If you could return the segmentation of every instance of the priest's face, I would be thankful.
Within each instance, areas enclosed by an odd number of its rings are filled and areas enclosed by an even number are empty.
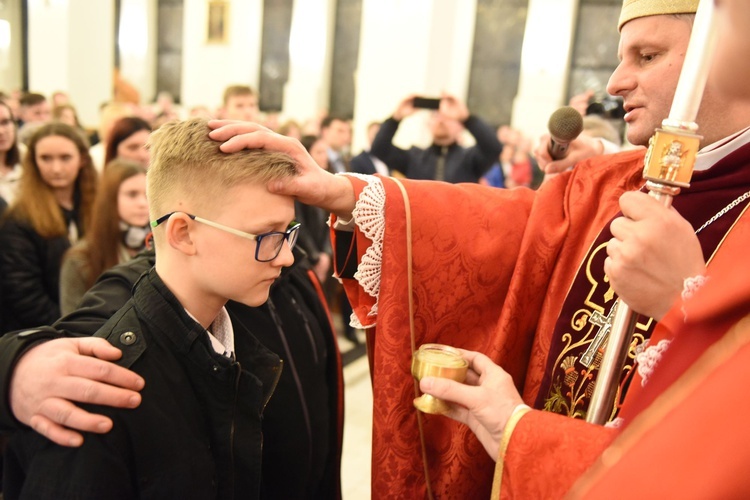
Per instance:
[[[620,63],[610,78],[607,89],[610,94],[623,97],[626,114],[624,118],[628,125],[627,138],[632,144],[647,145],[649,139],[669,113],[690,37],[692,25],[690,18],[678,17],[666,15],[658,15],[634,19],[628,22],[622,27],[618,53]]]

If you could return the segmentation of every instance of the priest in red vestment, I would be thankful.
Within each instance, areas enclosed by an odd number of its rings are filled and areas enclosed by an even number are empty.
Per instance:
[[[596,431],[595,426],[576,421],[556,422],[560,417],[544,412],[532,412],[518,404],[518,394],[503,378],[503,371],[477,352],[464,354],[484,376],[476,388],[435,379],[424,379],[422,386],[431,393],[461,403],[453,408],[451,416],[469,424],[492,456],[498,457],[496,480],[505,497],[554,498],[562,496],[570,484],[596,459],[595,464],[577,483],[565,498],[743,498],[750,496],[750,481],[745,473],[750,459],[750,438],[745,417],[750,407],[745,398],[736,396],[750,376],[750,266],[742,256],[750,240],[750,220],[743,214],[729,233],[720,250],[707,267],[705,276],[686,279],[682,302],[675,306],[661,319],[650,339],[650,347],[638,356],[637,372],[622,409],[622,428]],[[713,77],[719,91],[732,98],[750,99],[750,89],[736,81],[750,74],[746,48],[750,48],[750,3],[738,0],[716,3],[726,5]],[[672,233],[666,238],[677,246],[689,233],[678,235]],[[658,210],[653,201],[645,200],[644,210]],[[560,425],[567,425],[572,431],[559,434]]]
[[[596,359],[584,366],[581,360],[616,298],[610,281],[624,282],[624,271],[633,277],[622,296],[628,304],[645,304],[631,355],[634,359],[657,322],[680,295],[683,278],[698,274],[720,253],[744,213],[750,188],[750,105],[725,99],[708,88],[698,119],[703,140],[690,187],[675,198],[674,209],[643,213],[638,192],[622,208],[632,221],[660,238],[631,241],[619,210],[621,194],[642,188],[643,150],[592,159],[555,178],[536,192],[527,189],[497,190],[471,184],[450,185],[438,182],[397,180],[375,176],[330,176],[316,168],[296,144],[246,124],[218,124],[211,137],[224,142],[224,150],[263,146],[291,153],[299,162],[304,175],[289,184],[271,187],[332,211],[338,269],[355,311],[355,321],[367,327],[374,393],[373,496],[377,498],[483,498],[490,494],[495,463],[469,428],[444,417],[417,413],[411,402],[419,392],[410,370],[412,352],[423,343],[441,343],[483,353],[509,373],[527,405],[572,417],[584,417],[597,373]],[[697,0],[625,0],[621,22],[621,62],[609,83],[609,93],[624,97],[629,141],[644,145],[668,113],[690,33]],[[601,450],[611,437],[609,430],[597,427],[584,441],[577,438],[591,426],[550,413],[532,412],[519,419],[510,447],[528,442],[537,453],[535,430],[524,440],[528,421],[543,417],[548,438],[568,442],[572,454],[592,462],[589,449]],[[608,277],[603,273],[608,244],[613,238],[632,249],[622,254]],[[688,227],[699,234],[690,245],[662,244],[665,235]],[[515,475],[513,463],[505,463],[506,485],[521,485],[534,471],[527,468]],[[621,397],[633,383],[637,368],[632,360],[623,372]],[[560,491],[565,491],[575,479],[560,469]]]
[[[411,374],[411,353],[423,343],[440,343],[483,353],[508,372],[529,406],[549,412],[529,411],[518,420],[508,450],[527,442],[539,447],[538,433],[545,433],[552,442],[568,444],[571,452],[559,465],[558,492],[566,491],[576,476],[564,473],[571,469],[584,470],[593,460],[585,446],[604,447],[613,432],[554,414],[583,418],[597,373],[597,358],[586,364],[581,361],[616,299],[612,284],[620,283],[625,303],[638,305],[640,317],[632,359],[682,290],[684,278],[695,276],[723,252],[732,232],[742,224],[750,186],[750,104],[724,97],[708,85],[697,121],[703,138],[691,183],[675,200],[673,210],[641,211],[643,193],[629,193],[619,213],[622,194],[642,189],[643,150],[590,159],[533,192],[527,189],[499,190],[471,184],[454,185],[368,176],[332,176],[318,169],[297,144],[251,125],[219,123],[212,136],[225,151],[260,146],[288,152],[299,161],[302,176],[286,184],[271,186],[274,191],[298,196],[301,201],[332,211],[338,271],[354,307],[355,321],[367,327],[374,393],[373,496],[380,498],[482,498],[490,494],[495,463],[469,428],[444,417],[417,413],[411,402],[420,391]],[[625,0],[621,18],[620,64],[610,80],[608,92],[623,96],[630,143],[644,145],[668,113],[690,35],[697,0]],[[502,471],[510,493],[534,480],[534,469],[504,461]],[[621,397],[638,380],[636,363],[632,360],[623,372]],[[664,234],[683,234],[687,226],[698,235],[687,242],[664,241]],[[604,272],[610,240],[618,240],[621,249]],[[644,237],[628,238],[634,226]],[[525,425],[544,418],[544,427]],[[624,272],[636,278],[623,281]]]

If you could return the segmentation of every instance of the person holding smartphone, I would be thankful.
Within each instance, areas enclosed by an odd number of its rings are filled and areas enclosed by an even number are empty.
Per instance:
[[[471,115],[465,104],[453,95],[443,93],[440,98],[424,98],[412,94],[403,99],[399,104],[391,117],[383,122],[372,144],[371,154],[383,160],[390,169],[398,171],[408,178],[445,181],[450,183],[467,182],[477,182],[497,160],[502,148],[492,128],[478,117]],[[429,126],[432,137],[432,145],[425,149],[414,146],[407,150],[399,148],[393,144],[393,139],[402,120],[420,109],[434,109],[429,121]],[[458,144],[458,138],[464,127],[472,134],[476,141],[474,146],[465,148]]]

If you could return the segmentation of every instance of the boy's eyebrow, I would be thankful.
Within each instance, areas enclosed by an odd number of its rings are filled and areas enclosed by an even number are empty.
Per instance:
[[[293,217],[291,220],[283,219],[277,219],[270,218],[263,220],[249,220],[245,222],[248,224],[252,224],[253,227],[274,229],[275,228],[283,228],[285,229],[292,224],[295,220]]]

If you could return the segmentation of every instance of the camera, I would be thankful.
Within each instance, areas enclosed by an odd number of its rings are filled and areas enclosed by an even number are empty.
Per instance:
[[[418,97],[414,97],[413,101],[413,106],[416,108],[429,109],[438,110],[439,108],[441,99],[439,98]]]
[[[609,119],[623,119],[625,112],[623,105],[623,100],[619,97],[607,96],[598,101],[591,101],[586,109],[586,115],[597,115]]]

